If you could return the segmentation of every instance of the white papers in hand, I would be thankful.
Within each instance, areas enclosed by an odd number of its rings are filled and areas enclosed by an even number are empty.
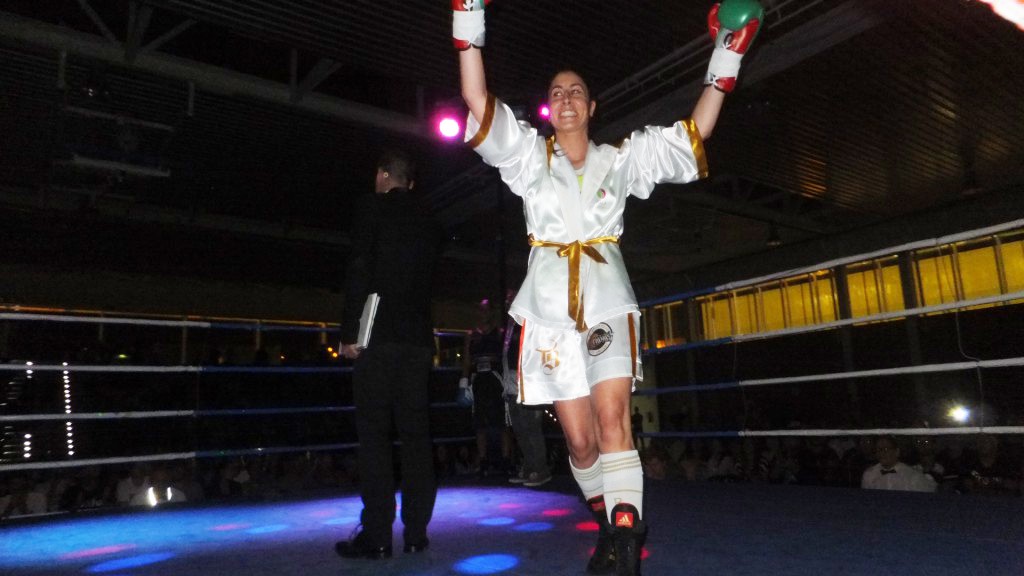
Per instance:
[[[372,293],[367,296],[360,320],[360,325],[356,344],[358,348],[362,349],[366,348],[371,336],[372,329],[375,316],[380,299],[378,293]]]

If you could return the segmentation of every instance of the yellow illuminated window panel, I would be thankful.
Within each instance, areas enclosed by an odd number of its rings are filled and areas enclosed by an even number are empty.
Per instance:
[[[772,289],[766,289],[761,291],[761,309],[762,329],[766,331],[780,330],[786,328],[783,303],[783,294],[781,288],[776,287]]]
[[[886,304],[885,311],[894,311],[907,309],[903,295],[903,287],[898,265],[889,265],[882,268],[882,277],[883,299]]]
[[[957,256],[959,267],[961,285],[963,289],[963,298],[967,300],[986,297],[1000,294],[1000,285],[994,246],[987,246],[959,252]]]
[[[736,334],[750,334],[758,331],[757,326],[757,320],[756,299],[754,293],[749,292],[735,295],[734,302],[734,315]]]
[[[918,273],[920,284],[921,305],[928,306],[956,301],[956,296],[952,258],[951,254],[943,254],[935,256],[918,258]]]
[[[1010,293],[1024,290],[1024,240],[1020,240],[1013,242],[1003,243],[1001,247],[1001,257],[1004,270],[1007,287],[1007,291]]]

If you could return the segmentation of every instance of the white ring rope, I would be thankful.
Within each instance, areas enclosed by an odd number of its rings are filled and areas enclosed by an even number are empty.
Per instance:
[[[741,387],[829,380],[836,380],[885,376],[904,374],[911,374],[945,372],[968,370],[979,368],[1000,368],[1020,366],[1024,366],[1024,357],[1004,359],[924,365],[904,367],[811,375],[803,376],[761,379],[741,380],[736,384]]]
[[[45,414],[6,415],[0,416],[0,422],[53,421],[124,419],[155,418],[186,417],[197,415],[195,410],[166,410],[164,411],[147,411],[113,412]]]
[[[757,386],[863,378],[910,374],[948,372],[970,370],[981,368],[1002,368],[1024,366],[1024,357],[1002,359],[912,366],[845,372],[774,378],[742,380],[699,385],[689,385],[648,389],[639,389],[633,394],[644,396],[655,396],[667,393],[682,392],[693,392]]]
[[[851,436],[882,436],[886,435],[903,436],[931,436],[985,434],[1024,434],[1024,426],[969,427],[931,428],[884,428],[862,429],[791,429],[756,431],[747,430],[731,431],[660,432],[639,433],[639,437],[652,438],[724,438],[747,437],[828,437]]]
[[[118,317],[99,317],[27,313],[6,313],[0,313],[0,320],[39,321],[72,322],[107,324],[121,324],[155,326],[209,328],[213,326],[212,322],[138,319]]]
[[[13,464],[0,464],[0,473],[13,471],[67,468],[86,466],[111,465],[153,461],[164,461],[203,458],[213,458],[298,452],[347,450],[359,447],[358,443],[334,444],[256,448],[246,449],[214,450],[157,454],[123,457],[89,459]],[[451,437],[432,440],[435,444],[442,443],[467,442],[473,441],[476,437]],[[400,441],[393,444],[399,446]]]
[[[257,322],[220,322],[185,320],[162,320],[120,317],[71,315],[12,312],[0,312],[0,320],[33,321],[72,322],[99,324],[116,324],[171,327],[228,329],[263,331],[293,331],[320,332],[336,332],[341,329],[338,325],[325,323],[320,326],[306,326]]]
[[[0,371],[32,371],[36,372],[49,371],[91,372],[138,373],[341,373],[350,372],[353,368],[346,366],[172,366],[119,365],[67,365],[45,364],[41,365],[29,364],[0,364]]]

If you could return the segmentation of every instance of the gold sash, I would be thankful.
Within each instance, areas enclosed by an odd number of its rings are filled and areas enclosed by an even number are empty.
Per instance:
[[[605,236],[569,243],[562,243],[538,240],[531,234],[529,238],[529,244],[534,247],[545,247],[558,249],[558,257],[568,257],[569,274],[568,297],[568,315],[574,319],[577,331],[581,333],[587,330],[584,315],[584,309],[580,285],[580,271],[581,255],[585,254],[598,263],[607,263],[603,256],[592,245],[607,243],[618,243],[619,239],[617,236]]]

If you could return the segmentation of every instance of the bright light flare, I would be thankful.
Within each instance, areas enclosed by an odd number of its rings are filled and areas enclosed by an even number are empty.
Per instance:
[[[542,104],[539,109],[539,113],[540,117],[546,119],[550,119],[551,111],[548,105]]]
[[[955,406],[949,410],[948,415],[952,420],[958,423],[962,424],[968,421],[970,417],[970,410],[962,406]]]
[[[980,0],[989,5],[993,12],[1017,26],[1020,30],[1024,31],[1024,0]]]
[[[451,117],[443,117],[438,123],[438,131],[442,137],[449,139],[453,139],[459,136],[461,132],[461,125],[457,120]]]

